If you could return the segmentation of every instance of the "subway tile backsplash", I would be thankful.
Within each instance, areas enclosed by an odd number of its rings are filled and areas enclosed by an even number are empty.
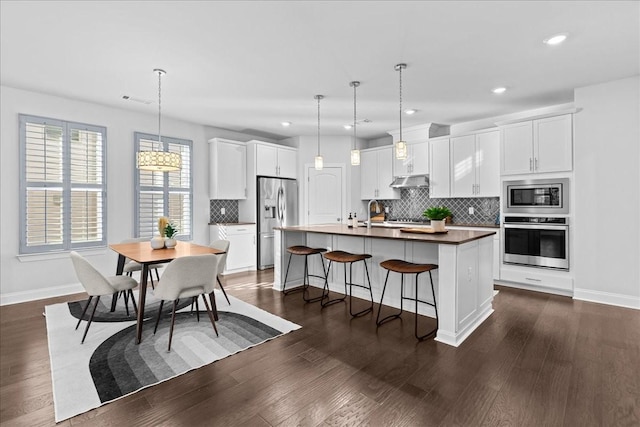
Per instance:
[[[483,198],[439,198],[429,199],[429,188],[407,188],[401,190],[401,199],[397,200],[381,200],[384,205],[390,207],[390,211],[386,219],[403,219],[415,221],[423,221],[427,220],[422,214],[428,208],[434,206],[446,206],[451,210],[453,223],[466,224],[494,224],[499,213],[499,197]],[[469,207],[474,207],[474,215],[469,215]]]
[[[223,223],[238,222],[239,218],[238,201],[236,200],[210,200],[210,223]],[[224,207],[225,212],[223,215],[221,211]]]

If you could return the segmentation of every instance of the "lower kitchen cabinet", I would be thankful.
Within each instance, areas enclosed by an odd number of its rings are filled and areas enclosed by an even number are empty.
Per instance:
[[[495,231],[496,233],[493,238],[493,270],[492,272],[494,280],[500,280],[501,268],[501,252],[500,229],[498,228],[470,227],[454,226],[447,225],[446,229],[463,230],[490,231]]]
[[[227,258],[226,267],[224,271],[225,274],[256,269],[256,224],[217,224],[210,226],[210,242],[217,240],[230,240],[230,245]]]

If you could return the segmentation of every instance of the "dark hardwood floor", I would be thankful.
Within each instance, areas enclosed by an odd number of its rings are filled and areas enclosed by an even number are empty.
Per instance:
[[[228,293],[303,326],[299,330],[60,423],[64,425],[183,425],[256,426],[297,425],[352,426],[356,425],[449,426],[640,426],[640,311],[578,301],[569,298],[502,287],[494,300],[495,313],[457,349],[434,341],[417,342],[413,335],[413,318],[410,313],[377,329],[372,314],[351,320],[346,304],[336,304],[321,311],[318,303],[304,304],[298,292],[285,297],[271,289],[272,272],[234,274],[222,280]],[[82,298],[78,295],[0,307],[0,424],[5,425],[55,425],[45,321],[42,315],[44,305]],[[434,320],[421,317],[424,326],[431,326]]]

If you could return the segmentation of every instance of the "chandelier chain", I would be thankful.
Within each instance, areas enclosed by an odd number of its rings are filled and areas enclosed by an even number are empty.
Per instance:
[[[158,70],[158,112],[159,110],[158,117],[158,143],[161,149],[162,149],[161,135],[161,77],[162,73]]]

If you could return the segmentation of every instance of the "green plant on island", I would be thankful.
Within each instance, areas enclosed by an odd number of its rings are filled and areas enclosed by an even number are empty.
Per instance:
[[[176,237],[178,230],[175,225],[171,222],[170,222],[165,226],[164,230],[164,234],[167,238],[171,239]]]
[[[439,206],[435,206],[427,209],[423,212],[423,216],[424,216],[431,220],[442,220],[452,215],[450,210],[446,207],[442,206],[438,207]]]

